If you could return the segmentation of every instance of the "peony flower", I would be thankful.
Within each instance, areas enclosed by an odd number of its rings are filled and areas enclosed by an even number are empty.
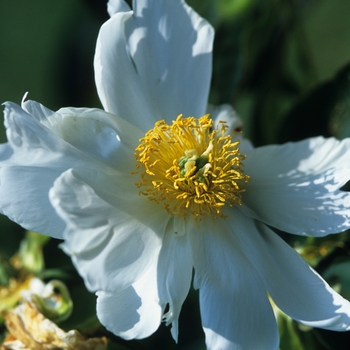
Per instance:
[[[213,28],[181,0],[134,0],[132,12],[124,1],[115,0],[108,3],[110,18],[101,28],[96,47],[95,66],[97,90],[105,110],[66,108],[54,112],[33,101],[23,102],[21,108],[13,103],[5,103],[5,122],[8,140],[0,149],[0,207],[2,212],[27,229],[64,239],[63,249],[69,254],[89,290],[97,292],[97,316],[111,332],[126,339],[144,338],[156,331],[163,319],[170,326],[173,338],[177,341],[179,313],[189,290],[194,268],[194,287],[199,289],[202,324],[208,349],[278,349],[278,331],[269,296],[281,310],[296,320],[310,326],[342,331],[350,329],[350,303],[338,294],[289,246],[274,232],[273,228],[300,235],[321,236],[346,230],[350,225],[350,195],[340,189],[350,178],[350,140],[314,138],[299,142],[255,148],[235,131],[237,121],[230,106],[223,106],[207,115],[207,102],[211,71]]]

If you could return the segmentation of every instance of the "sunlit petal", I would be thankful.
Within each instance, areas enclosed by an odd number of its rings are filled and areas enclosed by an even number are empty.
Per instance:
[[[246,187],[246,192],[242,195],[246,214],[263,221],[269,225],[291,233],[321,236],[346,230],[350,227],[350,193],[339,190],[349,178],[350,166],[350,139],[339,141],[332,139],[315,138],[295,143],[290,143],[280,146],[267,146],[254,149],[247,153],[247,157],[244,163],[246,173],[250,175],[250,180]]]

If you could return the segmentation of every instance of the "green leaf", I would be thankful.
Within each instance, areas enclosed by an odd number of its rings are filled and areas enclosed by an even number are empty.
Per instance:
[[[332,287],[334,289],[339,293],[346,299],[350,300],[350,273],[349,275],[350,267],[350,260],[346,260],[348,261],[344,261],[337,263],[335,263],[328,268],[323,274],[323,276]]]
[[[336,116],[342,113],[339,109],[341,105],[346,105],[346,113],[350,115],[348,105],[349,107],[350,80],[348,79],[350,72],[350,64],[342,69],[334,78],[319,85],[310,92],[295,103],[288,113],[280,129],[278,142],[295,141],[314,136],[322,135],[327,137],[341,133],[340,128],[341,123]]]

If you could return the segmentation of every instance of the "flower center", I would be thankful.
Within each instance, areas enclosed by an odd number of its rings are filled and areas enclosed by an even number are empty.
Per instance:
[[[241,154],[238,146],[240,141],[233,141],[231,136],[225,134],[228,128],[225,122],[219,122],[218,129],[213,130],[213,121],[206,115],[198,119],[193,117],[183,118],[181,114],[171,125],[167,125],[164,120],[158,121],[153,129],[147,132],[136,149],[135,155],[137,162],[137,173],[141,171],[141,181],[136,184],[142,190],[138,193],[147,196],[150,200],[163,205],[168,213],[175,216],[185,217],[192,214],[199,221],[203,215],[225,218],[221,211],[224,205],[234,206],[241,203],[242,183],[249,181],[249,176],[243,174],[242,161],[246,157]]]

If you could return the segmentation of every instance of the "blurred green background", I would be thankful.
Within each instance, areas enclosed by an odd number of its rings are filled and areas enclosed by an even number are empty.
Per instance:
[[[350,0],[188,0],[189,4],[212,23],[216,30],[212,84],[210,102],[214,104],[231,103],[244,121],[244,132],[256,146],[297,140],[317,135],[334,136],[341,138],[350,136],[350,20]],[[34,1],[0,0],[0,102],[11,101],[20,103],[25,92],[29,92],[29,98],[38,101],[54,111],[64,106],[87,107],[101,107],[95,89],[92,64],[97,34],[100,26],[107,18],[106,1],[86,0]],[[305,258],[346,296],[350,298],[349,241],[347,233],[332,237],[325,254],[319,254],[326,240],[302,240],[298,237],[292,238],[280,233],[292,246],[302,249]],[[181,315],[179,344],[176,346],[170,337],[169,329],[162,325],[159,331],[147,340],[127,342],[112,337],[110,349],[204,349],[203,333],[200,324],[197,293],[192,290]],[[46,266],[51,272],[56,269],[69,286],[76,303],[73,318],[65,323],[67,328],[83,324],[83,320],[94,320],[94,297],[87,293],[67,258],[57,249],[57,242],[51,241],[44,248]],[[282,350],[349,349],[350,337],[348,333],[336,333],[317,330],[303,331],[294,323],[284,318],[281,322]],[[0,222],[1,243],[0,248],[0,262],[5,261],[15,253],[23,236],[23,230],[2,216]],[[1,130],[1,141],[6,142],[5,132]],[[97,329],[96,334],[105,334],[104,329]]]

